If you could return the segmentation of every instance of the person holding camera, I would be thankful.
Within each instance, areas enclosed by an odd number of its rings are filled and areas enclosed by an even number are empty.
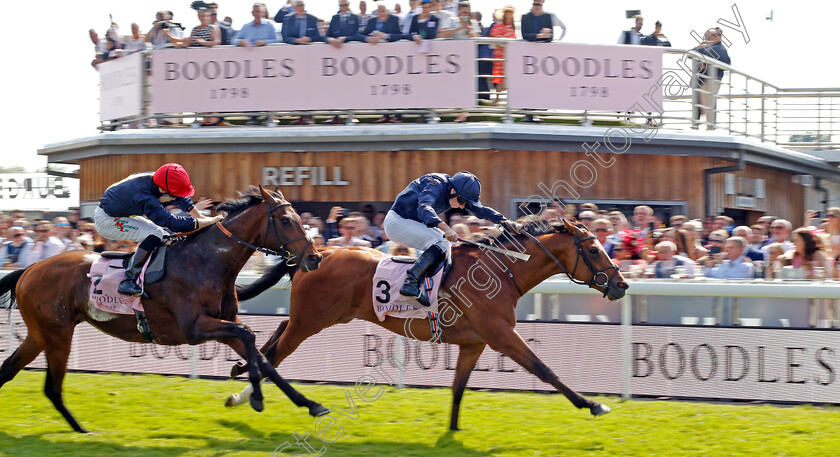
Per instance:
[[[747,245],[747,241],[742,237],[734,236],[725,240],[722,250],[717,244],[711,246],[709,250],[709,255],[703,262],[705,269],[705,276],[710,278],[727,279],[755,279],[755,269],[753,263],[745,261],[744,249]],[[720,236],[719,231],[714,231],[709,237],[710,242],[714,236]]]
[[[146,35],[146,42],[151,43],[154,49],[159,49],[169,47],[173,43],[183,38],[183,31],[180,24],[172,22],[173,14],[171,11],[158,11],[156,14],[156,19],[153,23],[153,27]]]

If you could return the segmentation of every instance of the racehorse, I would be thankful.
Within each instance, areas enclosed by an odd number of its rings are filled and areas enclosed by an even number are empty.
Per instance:
[[[531,255],[528,261],[515,261],[505,255],[466,245],[455,247],[452,254],[453,264],[440,289],[441,296],[458,308],[454,323],[443,324],[441,342],[460,345],[455,373],[450,428],[457,431],[461,399],[471,373],[486,345],[506,355],[541,380],[554,386],[578,408],[588,407],[594,416],[609,413],[610,407],[585,398],[568,387],[545,365],[514,330],[516,323],[515,306],[524,293],[554,274],[565,273],[572,281],[598,290],[611,300],[622,298],[629,285],[593,235],[581,223],[533,218],[523,227],[520,235],[491,237],[478,241]],[[296,273],[292,267],[279,265],[248,287],[237,287],[240,299],[247,300],[267,289],[288,272],[293,274],[291,291],[289,319],[282,322],[261,350],[276,367],[307,338],[332,325],[362,319],[379,325],[395,333],[423,340],[433,339],[429,323],[423,319],[396,319],[388,316],[383,322],[378,320],[373,310],[372,280],[377,264],[385,255],[368,248],[328,248],[320,251],[324,257],[319,270]],[[241,394],[233,394],[227,400],[227,407],[244,403],[253,389],[247,385]],[[492,280],[500,284],[491,300],[487,295],[488,283]],[[238,364],[232,368],[232,377],[242,373],[245,366]],[[483,272],[471,271],[479,261],[483,262]],[[479,284],[471,287],[469,279]],[[457,289],[457,294],[446,294]]]
[[[142,302],[156,343],[164,345],[197,344],[214,339],[229,346],[248,362],[250,379],[257,397],[251,404],[259,412],[263,407],[259,384],[261,374],[269,377],[299,406],[307,406],[314,417],[330,411],[298,393],[286,382],[257,350],[254,333],[237,319],[238,302],[235,290],[235,277],[255,250],[286,256],[289,263],[297,261],[304,272],[316,269],[322,259],[305,233],[298,215],[280,193],[252,187],[240,194],[243,198],[225,202],[218,208],[228,214],[224,221],[201,230],[169,245],[165,277],[161,281],[146,286]],[[44,393],[76,432],[86,432],[63,404],[62,387],[75,326],[81,322],[87,322],[105,333],[129,342],[146,343],[134,315],[104,313],[89,302],[90,280],[87,275],[99,255],[85,251],[70,251],[38,262],[23,270],[14,271],[0,280],[0,295],[8,295],[10,311],[15,298],[28,330],[28,336],[0,368],[0,388],[44,350],[47,363]]]

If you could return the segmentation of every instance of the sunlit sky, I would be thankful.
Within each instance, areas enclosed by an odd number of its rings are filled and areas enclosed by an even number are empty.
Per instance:
[[[132,22],[137,22],[144,32],[150,28],[157,10],[171,10],[187,32],[198,23],[195,12],[189,8],[191,1],[79,0],[70,3],[48,0],[39,2],[4,2],[5,17],[12,18],[4,27],[6,39],[3,77],[5,117],[0,130],[3,141],[2,166],[21,165],[32,171],[46,165],[46,157],[37,156],[36,151],[45,145],[95,135],[98,124],[98,74],[89,64],[95,52],[87,31],[94,27],[102,36],[109,25],[109,12],[126,35]],[[676,48],[689,48],[697,44],[689,33],[694,30],[701,34],[721,18],[734,22],[733,3],[737,5],[750,39],[748,44],[736,33],[724,27],[724,31],[733,44],[729,51],[734,68],[782,87],[837,87],[836,59],[826,51],[835,39],[836,18],[840,16],[840,2],[790,1],[739,2],[711,0],[701,3],[634,0],[630,1],[566,2],[546,0],[545,10],[556,14],[568,26],[564,42],[603,44],[615,44],[621,32],[633,25],[625,17],[625,9],[640,9],[646,21],[642,33],[650,33],[656,20],[662,21],[664,32]],[[220,17],[231,16],[237,29],[250,20],[251,0],[220,0]],[[531,0],[472,0],[473,10],[482,11],[487,26],[495,9],[506,4],[514,5],[519,16],[530,8]],[[308,0],[305,5],[310,13],[328,20],[337,10],[338,0]],[[268,1],[267,5],[272,16],[286,1]],[[352,10],[358,13],[358,0],[351,0]],[[374,10],[375,2],[368,0],[368,10]],[[385,4],[392,8],[397,1],[386,0]],[[765,20],[773,9],[773,21]],[[405,9],[408,1],[400,0]]]

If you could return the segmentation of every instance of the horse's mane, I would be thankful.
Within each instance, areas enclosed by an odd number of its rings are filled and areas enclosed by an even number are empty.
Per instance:
[[[556,219],[548,219],[542,216],[533,215],[521,218],[516,221],[523,225],[521,231],[536,236],[552,233],[562,233],[567,232],[566,226]],[[483,233],[474,234],[471,240],[476,243],[490,245],[509,242],[513,239],[519,241],[523,241],[527,239],[526,234],[511,235],[506,232],[496,236]],[[577,227],[579,223],[574,223]]]
[[[235,199],[229,199],[222,203],[217,208],[218,211],[225,211],[229,218],[248,208],[256,204],[263,202],[263,197],[259,188],[255,186],[249,186],[249,187],[238,192],[239,198]],[[284,200],[282,194],[276,192],[268,191],[273,196],[281,200]]]

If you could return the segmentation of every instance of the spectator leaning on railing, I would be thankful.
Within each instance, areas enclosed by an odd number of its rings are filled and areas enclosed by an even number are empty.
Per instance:
[[[293,0],[292,4],[294,9],[294,14],[286,15],[283,21],[283,27],[282,32],[283,42],[289,44],[308,44],[314,42],[323,42],[324,38],[321,34],[317,24],[317,18],[313,15],[307,13],[305,7],[305,2],[302,0]]]
[[[716,121],[716,111],[717,95],[720,89],[721,81],[725,71],[717,67],[712,68],[702,61],[698,63],[697,88],[701,90],[695,91],[693,117],[697,121],[699,121],[701,111],[705,112],[706,121],[708,130],[712,130]],[[726,48],[721,42],[722,34],[722,29],[718,27],[706,31],[704,41],[694,49],[697,53],[727,64],[732,64]],[[700,124],[694,123],[691,128],[697,129]]]
[[[353,41],[364,41],[364,38],[360,31],[361,26],[359,17],[352,13],[349,7],[350,5],[349,0],[338,0],[339,12],[333,16],[326,34],[326,41],[337,49],[342,47],[343,43]]]
[[[263,20],[263,16],[265,9],[264,5],[257,3],[252,6],[253,21],[247,23],[236,33],[231,41],[232,45],[244,47],[255,46],[264,46],[264,45],[278,42],[273,24]]]
[[[167,47],[172,43],[173,39],[178,39],[183,37],[183,32],[180,25],[171,21],[173,16],[170,11],[158,11],[156,14],[156,19],[151,30],[146,35],[145,41],[151,43],[154,49],[158,49]]]

